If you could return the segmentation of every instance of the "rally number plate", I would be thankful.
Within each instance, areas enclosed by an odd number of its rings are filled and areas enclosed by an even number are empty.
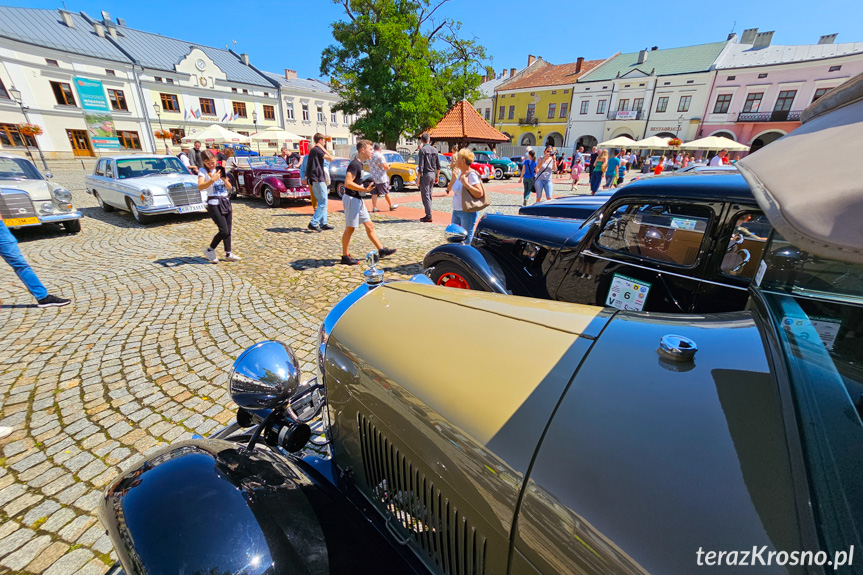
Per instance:
[[[6,226],[10,227],[17,226],[36,225],[40,223],[38,217],[31,217],[27,218],[16,218],[6,219],[2,220]]]
[[[206,206],[202,203],[198,204],[195,204],[183,206],[179,206],[178,209],[179,213],[183,213],[202,212],[206,211]]]

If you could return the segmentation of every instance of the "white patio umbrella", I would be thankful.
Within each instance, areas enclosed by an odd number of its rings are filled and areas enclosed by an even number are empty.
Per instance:
[[[664,149],[669,147],[667,142],[671,139],[657,136],[652,136],[638,141],[631,144],[629,147],[643,149]]]
[[[678,149],[685,150],[720,150],[725,149],[729,151],[748,151],[750,147],[721,136],[709,136],[704,138],[682,144]]]
[[[286,130],[284,130],[276,126],[273,126],[251,135],[250,140],[257,142],[264,142],[268,143],[272,142],[279,143],[283,143],[290,142],[295,143],[302,139],[299,135]]]
[[[249,137],[226,129],[217,124],[213,124],[201,131],[191,134],[182,138],[182,142],[187,143],[191,143],[195,141],[200,141],[206,143],[218,144],[231,143],[249,143],[250,139]]]
[[[630,147],[636,142],[632,139],[624,136],[620,136],[604,142],[599,143],[598,146],[603,148],[610,147],[608,148],[621,147]]]

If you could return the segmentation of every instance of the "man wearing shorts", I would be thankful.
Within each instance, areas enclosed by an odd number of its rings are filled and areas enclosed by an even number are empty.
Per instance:
[[[350,163],[347,169],[345,183],[345,192],[342,200],[343,202],[346,228],[342,237],[342,252],[341,263],[347,265],[357,265],[360,261],[351,257],[349,251],[350,241],[355,228],[360,224],[364,225],[367,234],[382,259],[395,253],[396,249],[384,247],[376,235],[374,227],[362,198],[363,194],[372,190],[375,184],[371,183],[368,187],[362,187],[362,179],[363,163],[372,157],[372,143],[368,140],[361,140],[356,144],[358,154]]]
[[[380,143],[375,143],[373,147],[374,152],[369,162],[370,172],[374,186],[371,192],[372,200],[373,212],[379,212],[377,205],[379,196],[383,196],[386,200],[389,206],[390,211],[397,209],[398,205],[394,205],[389,195],[389,178],[388,174],[389,166],[383,156]]]

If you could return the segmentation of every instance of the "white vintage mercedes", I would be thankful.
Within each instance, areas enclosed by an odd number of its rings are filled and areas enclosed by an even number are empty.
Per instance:
[[[80,233],[82,213],[73,207],[71,192],[62,186],[49,181],[52,176],[49,171],[43,176],[30,160],[13,154],[0,153],[0,216],[7,227],[17,228],[51,224],[61,224],[68,233]]]
[[[87,192],[94,196],[104,211],[109,212],[118,209],[129,211],[138,223],[147,224],[155,214],[206,212],[206,196],[197,187],[197,176],[190,174],[178,158],[171,156],[151,156],[135,155],[103,158],[98,161],[92,174],[85,177]]]

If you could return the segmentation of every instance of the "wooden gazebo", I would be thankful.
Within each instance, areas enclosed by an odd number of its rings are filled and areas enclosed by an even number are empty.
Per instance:
[[[466,100],[462,100],[453,106],[438,123],[435,127],[427,131],[433,141],[447,141],[450,145],[457,144],[460,148],[472,143],[483,143],[491,145],[510,142],[510,137],[502,133],[490,125]]]

